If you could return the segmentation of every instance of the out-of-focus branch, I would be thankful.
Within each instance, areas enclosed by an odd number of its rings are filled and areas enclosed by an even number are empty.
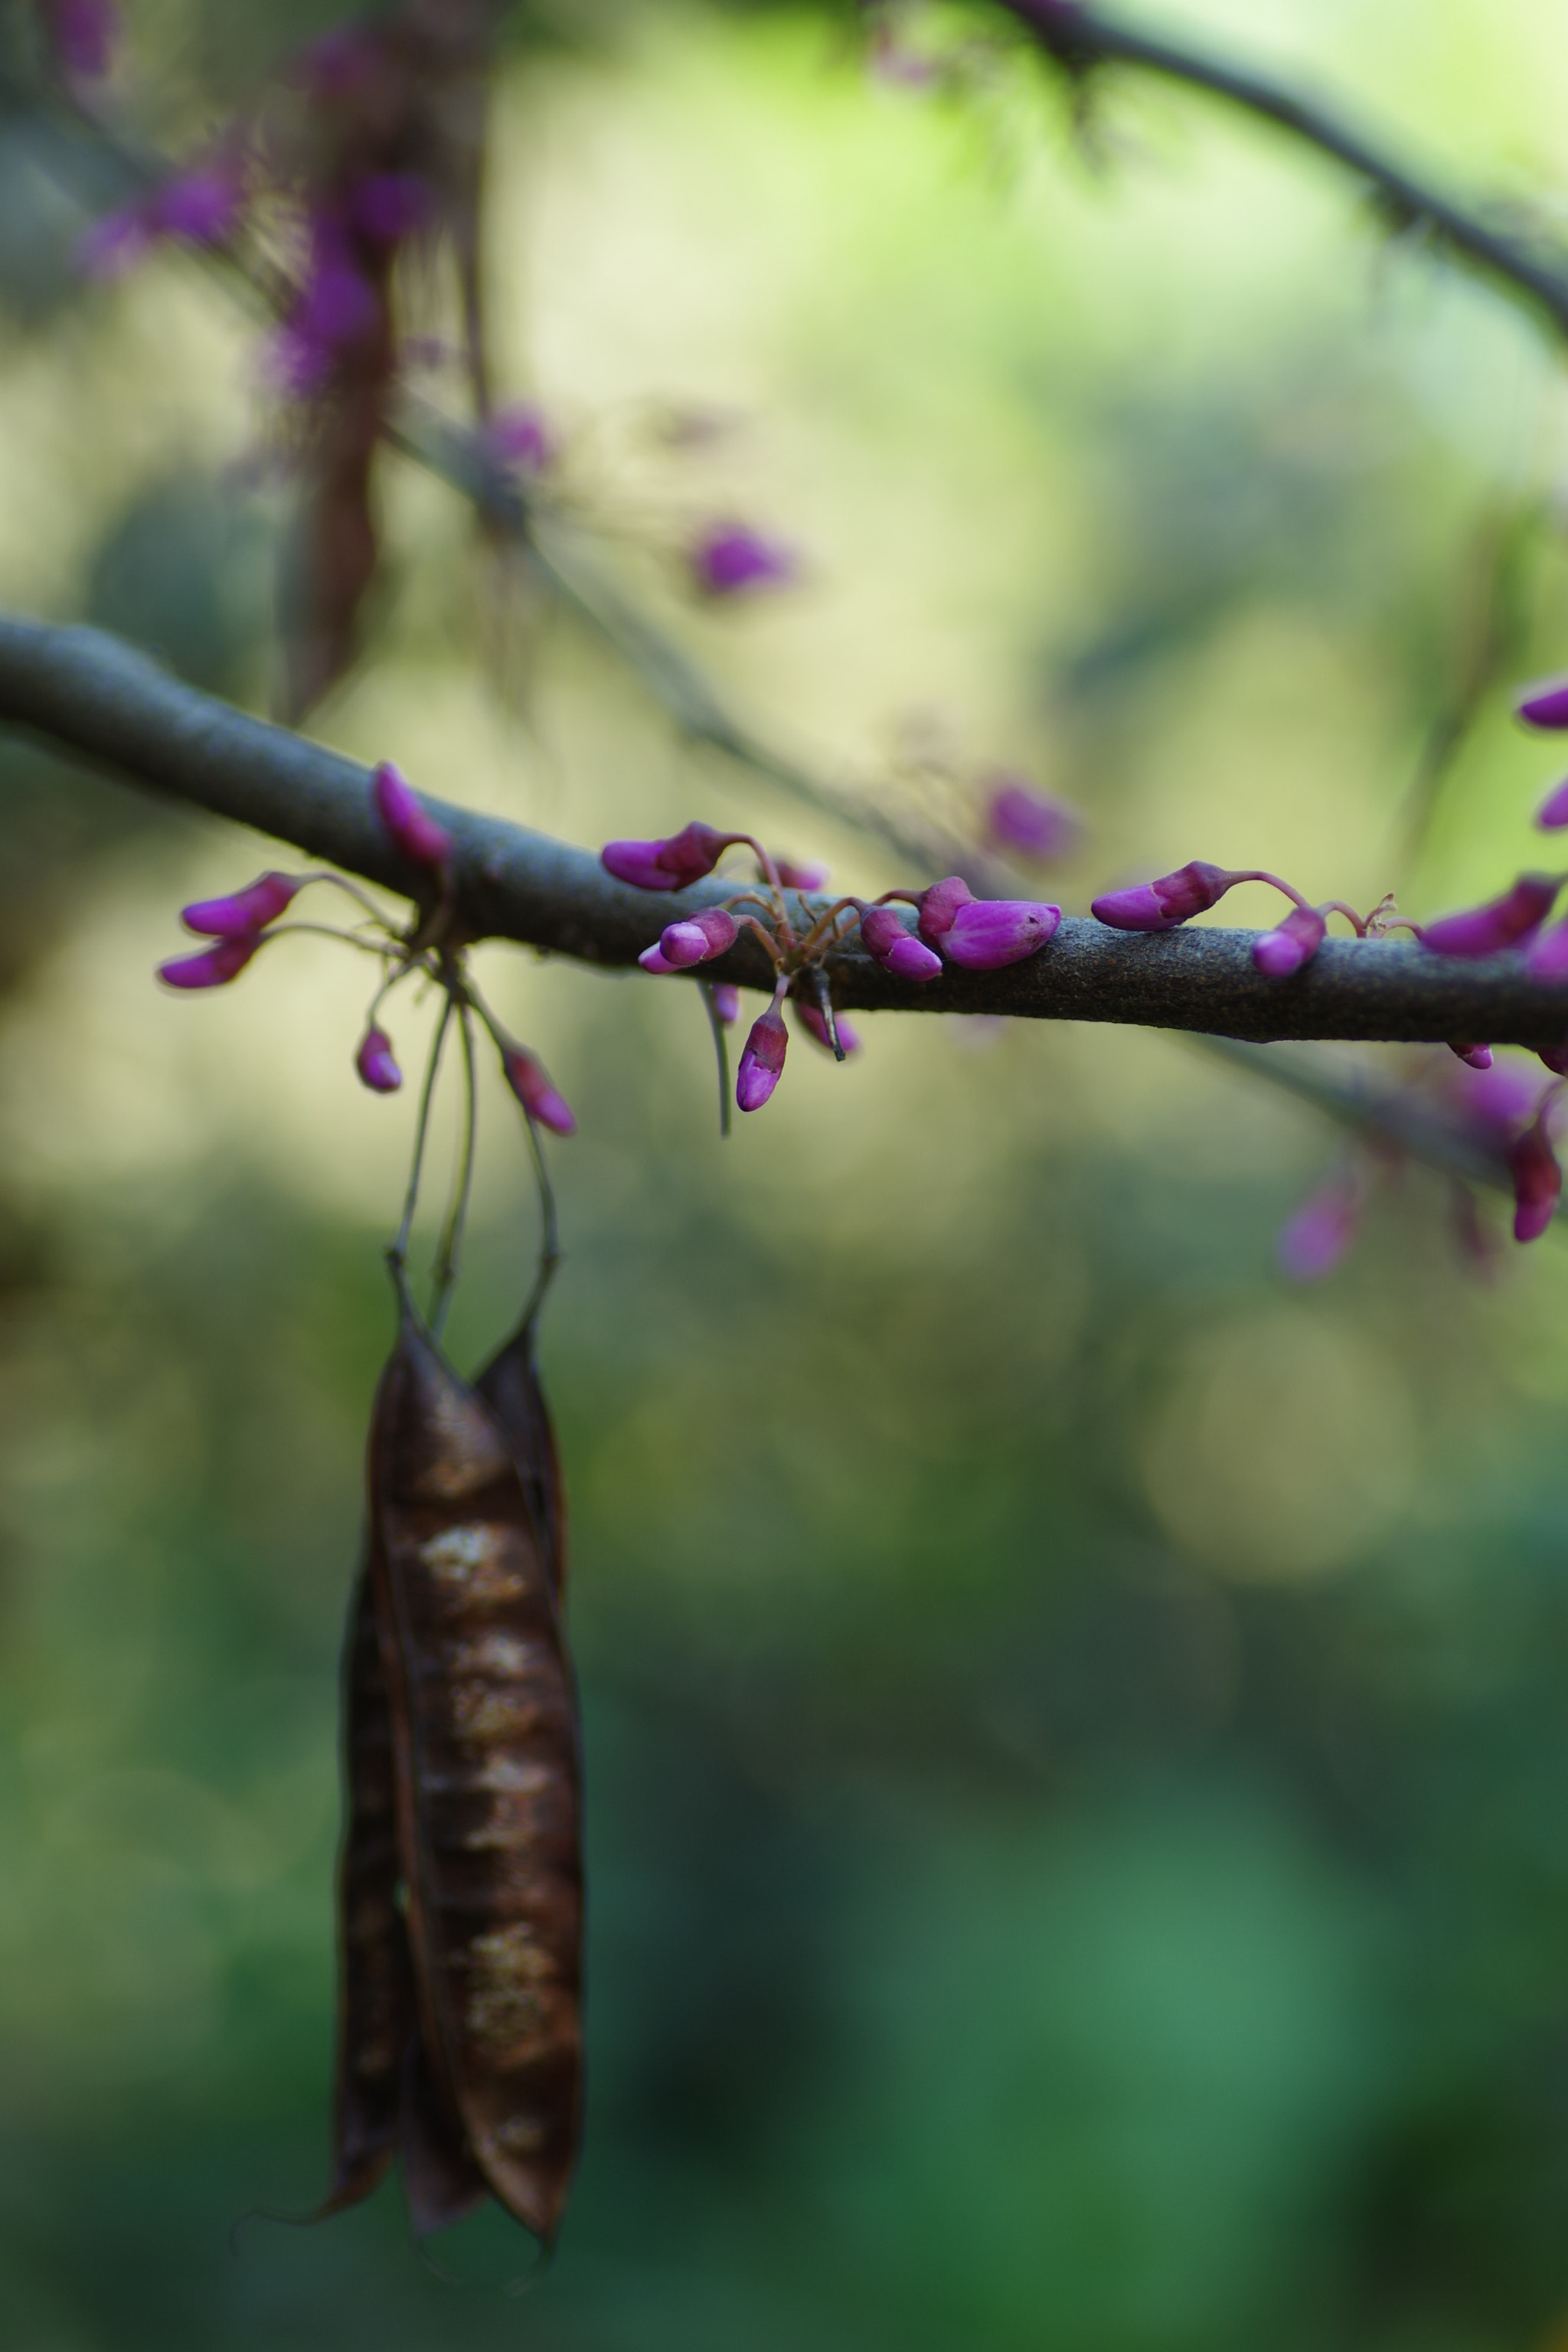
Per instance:
[[[1476,206],[1466,205],[1418,177],[1323,103],[1305,98],[1261,73],[1221,62],[1199,48],[1143,34],[1103,11],[1067,0],[995,0],[1068,74],[1079,80],[1109,67],[1131,67],[1200,90],[1279,127],[1350,170],[1373,191],[1384,215],[1399,230],[1426,228],[1447,251],[1480,274],[1524,296],[1562,333],[1568,334],[1568,257],[1541,241],[1528,239]]]
[[[835,1001],[849,1008],[1001,1014],[1127,1024],[1242,1037],[1429,1041],[1477,1037],[1532,1046],[1557,1045],[1568,1033],[1568,983],[1537,984],[1516,956],[1465,964],[1389,941],[1329,940],[1304,971],[1281,982],[1255,971],[1249,931],[1190,928],[1158,936],[1123,935],[1089,920],[1067,919],[1047,949],[1021,963],[986,974],[951,970],[923,987],[896,980],[855,947],[838,951],[828,965]],[[367,772],[352,761],[174,680],[142,655],[99,631],[0,618],[0,723],[26,728],[123,776],[248,825],[405,896],[429,898],[429,878],[402,860],[373,810]],[[457,843],[452,884],[458,923],[471,937],[512,939],[603,965],[629,965],[676,914],[721,898],[731,886],[715,877],[671,898],[616,883],[593,854],[502,821],[433,801]],[[703,975],[767,988],[773,976],[761,953],[739,947]]]

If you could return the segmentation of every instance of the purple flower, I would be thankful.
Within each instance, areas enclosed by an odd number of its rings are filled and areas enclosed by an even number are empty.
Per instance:
[[[777,1001],[771,1003],[753,1024],[739,1062],[735,1102],[742,1112],[752,1112],[763,1107],[770,1098],[776,1087],[784,1064],[789,1035]]]
[[[723,851],[741,838],[694,821],[675,836],[651,841],[624,840],[607,843],[601,851],[601,864],[616,879],[649,891],[676,891],[712,871]]]
[[[1424,927],[1419,935],[1424,946],[1435,952],[1458,958],[1479,958],[1496,953],[1530,937],[1545,921],[1561,887],[1556,877],[1533,873],[1521,876],[1507,893],[1481,907],[1458,913]]]
[[[1568,779],[1557,785],[1538,811],[1535,822],[1541,830],[1555,830],[1568,824]]]
[[[929,981],[941,975],[942,958],[907,930],[897,913],[890,907],[869,907],[861,910],[860,934],[868,952],[885,970],[902,980]]]
[[[351,242],[339,218],[319,212],[310,221],[310,251],[305,281],[274,344],[276,369],[287,390],[303,397],[320,389],[340,352],[363,339],[374,329],[383,312],[379,295],[357,265]]]
[[[999,845],[1046,862],[1063,858],[1076,847],[1082,830],[1081,818],[1069,804],[1044,793],[1023,776],[1000,772],[985,780],[990,789],[986,813],[991,836]]]
[[[1545,1129],[1543,1109],[1510,1148],[1508,1158],[1515,1192],[1514,1239],[1524,1244],[1540,1237],[1553,1220],[1562,1190],[1562,1172]]]
[[[180,237],[199,245],[220,245],[231,235],[238,216],[241,197],[232,175],[216,169],[197,167],[174,175],[149,200],[146,214],[148,225],[153,233]]]
[[[1528,724],[1543,730],[1554,731],[1568,729],[1568,677],[1557,677],[1523,688],[1516,705],[1517,715]]]
[[[1336,1176],[1310,1195],[1279,1232],[1276,1252],[1281,1269],[1290,1280],[1308,1284],[1324,1278],[1340,1264],[1356,1239],[1362,1220],[1363,1202],[1360,1189],[1350,1176]]]
[[[394,763],[385,761],[377,766],[372,779],[373,798],[378,814],[397,849],[412,862],[436,870],[444,866],[453,852],[453,837],[426,814],[416,795]]]
[[[553,1087],[540,1063],[521,1047],[510,1047],[503,1055],[503,1065],[508,1082],[531,1118],[563,1138],[574,1134],[577,1122],[564,1099]]]
[[[1150,931],[1169,929],[1212,907],[1231,885],[1231,877],[1225,870],[1203,861],[1193,861],[1184,867],[1152,882],[1105,895],[1092,901],[1091,911],[1099,920],[1117,929]]]
[[[1568,975],[1568,920],[1544,931],[1531,943],[1527,959],[1529,970],[1533,978],[1545,982],[1559,981]]]
[[[782,887],[804,893],[816,893],[825,889],[830,877],[830,869],[823,864],[805,864],[780,857],[774,860],[775,870]]]
[[[403,1076],[394,1056],[390,1038],[378,1026],[367,1030],[355,1055],[355,1068],[363,1085],[376,1093],[387,1094],[402,1088]]]
[[[120,12],[113,0],[48,0],[47,19],[49,37],[57,61],[68,74],[86,79],[99,79],[109,72],[120,30]]]
[[[927,945],[934,949],[941,947],[960,908],[973,901],[973,894],[967,883],[960,877],[951,875],[928,887],[919,897],[917,903],[919,934]]]
[[[257,933],[282,915],[302,886],[300,881],[279,872],[268,872],[246,888],[228,896],[188,905],[181,910],[181,921],[188,930],[198,935],[228,940],[243,939]]]
[[[1252,944],[1252,961],[1258,971],[1273,978],[1291,975],[1315,955],[1326,934],[1326,919],[1313,908],[1293,908],[1274,929],[1260,934]]]
[[[171,987],[186,992],[221,986],[234,980],[251,960],[262,941],[258,934],[244,936],[221,938],[212,946],[196,954],[170,961],[159,967],[158,977]]]
[[[433,193],[427,181],[417,173],[391,171],[369,173],[357,181],[350,190],[347,208],[354,228],[373,243],[395,246],[412,235],[430,220],[434,208]]]
[[[805,1002],[795,1002],[794,1008],[796,1018],[816,1043],[828,1052],[832,1053],[832,1040],[826,1019],[818,1006]],[[862,1042],[858,1033],[846,1017],[835,1014],[839,1043],[847,1057],[860,1050]]]
[[[1517,1065],[1494,1063],[1485,1073],[1468,1066],[1447,1067],[1447,1090],[1464,1113],[1491,1141],[1504,1139],[1532,1115],[1537,1104],[1538,1086]]]
[[[733,1025],[738,1020],[741,1008],[739,989],[731,983],[714,982],[710,983],[712,1006],[717,1018],[721,1024],[727,1026]]]
[[[712,908],[666,927],[658,944],[665,969],[679,971],[725,953],[734,944],[739,929],[733,918],[722,908]]]
[[[1544,1066],[1555,1076],[1568,1076],[1568,1042],[1562,1045],[1552,1048],[1538,1049],[1537,1057]]]
[[[789,548],[733,520],[718,520],[706,526],[686,550],[690,582],[700,595],[719,601],[793,583],[798,572],[797,558]]]
[[[484,426],[484,438],[498,464],[512,466],[526,475],[541,475],[554,462],[559,451],[542,408],[531,403],[517,403],[497,412]]]
[[[942,957],[967,970],[989,970],[1009,965],[1035,954],[1054,936],[1061,919],[1060,907],[1035,902],[973,899],[958,908],[941,941]]]
[[[1449,1049],[1467,1066],[1479,1071],[1489,1070],[1493,1065],[1493,1055],[1489,1045],[1462,1043],[1450,1041]]]

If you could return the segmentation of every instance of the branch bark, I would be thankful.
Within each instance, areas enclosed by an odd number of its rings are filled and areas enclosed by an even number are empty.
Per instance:
[[[1258,72],[1224,64],[1196,48],[1144,35],[1100,10],[1066,0],[997,0],[997,5],[1072,77],[1080,79],[1106,67],[1129,66],[1203,91],[1285,131],[1361,177],[1375,193],[1385,215],[1398,229],[1428,225],[1446,248],[1479,272],[1521,292],[1561,334],[1568,334],[1568,258],[1537,247],[1415,175],[1322,103],[1310,100]]]
[[[1568,1036],[1568,985],[1532,982],[1517,955],[1463,964],[1392,941],[1329,940],[1305,971],[1286,982],[1265,980],[1251,966],[1249,931],[1196,927],[1154,936],[1122,935],[1089,919],[1067,918],[1047,949],[1025,962],[991,974],[949,971],[929,986],[900,983],[855,948],[835,954],[828,966],[835,1001],[848,1009],[986,1013],[1138,1024],[1236,1037],[1444,1042],[1451,1037],[1550,1047]],[[0,724],[24,728],[115,774],[233,820],[410,898],[428,900],[429,878],[398,856],[372,809],[367,770],[310,740],[252,717],[171,677],[148,658],[102,632],[0,616]],[[617,884],[590,851],[433,799],[430,806],[456,839],[455,886],[459,921],[473,937],[510,939],[604,966],[628,966],[679,912],[721,898],[728,886],[716,877],[672,898]],[[763,989],[773,979],[760,950],[742,946],[702,972]]]

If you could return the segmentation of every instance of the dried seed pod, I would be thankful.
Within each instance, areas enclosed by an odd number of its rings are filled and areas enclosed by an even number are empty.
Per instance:
[[[370,1448],[373,1557],[396,1768],[398,1834],[420,2026],[436,2097],[459,2123],[468,2151],[501,2204],[548,2242],[558,2231],[576,2150],[581,2091],[579,1764],[575,1701],[544,1549],[522,1476],[493,1412],[442,1359],[402,1291],[400,1336],[378,1397]]]
[[[566,1504],[554,1433],[538,1374],[535,1355],[535,1327],[531,1318],[523,1322],[479,1375],[474,1386],[493,1412],[510,1447],[533,1511],[558,1604],[563,1589],[568,1551]]]

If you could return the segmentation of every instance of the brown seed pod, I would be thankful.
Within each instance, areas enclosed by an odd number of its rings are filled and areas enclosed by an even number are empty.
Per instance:
[[[522,1323],[476,1379],[475,1387],[492,1412],[509,1443],[524,1484],[544,1548],[553,1591],[559,1604],[564,1583],[568,1551],[565,1496],[554,1433],[535,1362],[535,1327],[531,1318]]]
[[[581,2097],[579,1767],[575,1701],[543,1545],[521,1472],[493,1412],[440,1357],[401,1287],[400,1337],[378,1395],[370,1448],[373,1567],[396,1764],[398,1835],[420,2026],[436,2103],[454,2116],[475,2164],[502,2205],[548,2242],[558,2231],[576,2150]]]

